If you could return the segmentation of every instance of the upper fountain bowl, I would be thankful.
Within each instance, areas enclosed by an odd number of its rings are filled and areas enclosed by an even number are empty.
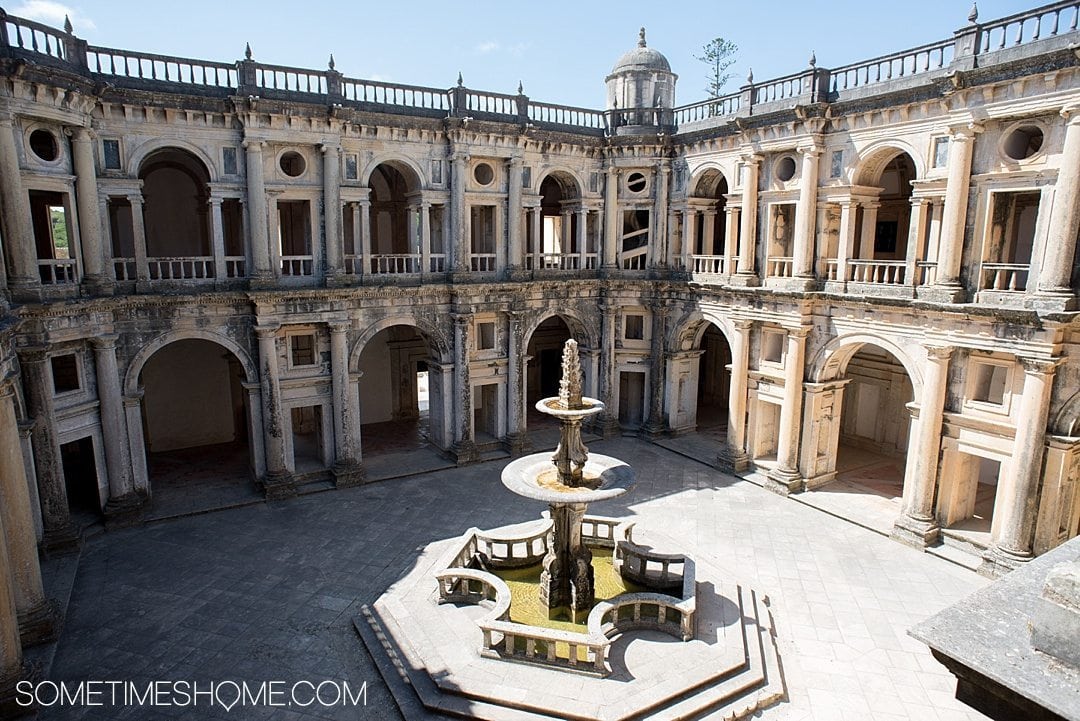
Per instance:
[[[572,408],[564,407],[559,396],[540,399],[535,405],[536,410],[560,419],[577,420],[600,413],[604,410],[605,404],[596,398],[582,397],[582,408]]]
[[[635,478],[632,468],[622,460],[598,454],[590,454],[582,470],[584,484],[576,487],[564,485],[558,480],[558,473],[548,453],[538,453],[519,458],[509,463],[504,469],[501,476],[504,486],[518,495],[551,504],[589,503],[610,499],[623,494],[633,485]]]

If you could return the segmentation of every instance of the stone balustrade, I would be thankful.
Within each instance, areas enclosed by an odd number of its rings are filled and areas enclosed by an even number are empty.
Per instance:
[[[517,533],[511,534],[501,534],[497,531],[484,532],[477,530],[475,534],[477,552],[482,553],[491,568],[513,568],[524,567],[540,563],[548,550],[548,536],[552,522],[548,519],[536,525],[536,529],[530,534],[522,536]]]
[[[994,263],[983,262],[981,268],[981,289],[986,290],[1009,292],[1023,292],[1027,288],[1030,265],[1026,264]]]
[[[41,277],[41,282],[45,285],[73,285],[78,282],[77,261],[73,259],[46,259],[38,261]]]

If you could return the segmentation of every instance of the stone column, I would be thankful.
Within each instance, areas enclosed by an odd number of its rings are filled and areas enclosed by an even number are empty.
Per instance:
[[[472,319],[471,313],[452,313],[454,325],[454,354],[455,372],[453,413],[456,424],[454,454],[459,465],[475,462],[479,460],[479,455],[474,441],[471,378],[469,363],[471,341]]]
[[[912,198],[911,203],[911,211],[908,236],[904,284],[908,286],[914,286],[918,284],[918,263],[922,258],[922,252],[924,254],[926,217],[925,212],[929,201],[925,198]]]
[[[800,193],[796,211],[794,238],[793,274],[800,286],[807,288],[811,287],[815,278],[813,263],[814,255],[815,224],[817,212],[817,194],[819,174],[819,164],[821,149],[814,146],[799,149],[802,156],[802,169],[800,181]]]
[[[880,203],[863,203],[863,210],[861,234],[858,257],[861,260],[873,260],[875,251],[877,217]]]
[[[91,293],[98,295],[111,294],[113,289],[112,278],[107,276],[105,272],[102,229],[92,134],[86,127],[72,127],[72,145],[73,167],[76,177],[75,184],[77,211],[79,222],[84,280]]]
[[[716,255],[715,250],[715,235],[716,213],[715,209],[711,207],[703,212],[703,242],[702,255],[712,256]]]
[[[732,357],[728,409],[728,417],[727,444],[718,457],[718,462],[721,467],[729,472],[745,471],[749,466],[749,458],[746,452],[746,417],[749,363],[749,351],[750,333],[753,326],[751,321],[739,320],[734,323],[734,333],[731,338],[731,353]]]
[[[358,430],[357,418],[354,414],[348,363],[348,349],[347,334],[351,324],[347,320],[328,323],[331,335],[331,357],[332,395],[334,414],[335,461],[332,471],[336,487],[346,487],[358,485],[364,481],[364,472],[356,457],[354,437]]]
[[[521,269],[523,255],[522,244],[522,159],[518,157],[511,157],[506,161],[508,177],[507,220],[508,270],[512,276]]]
[[[606,406],[598,419],[599,433],[606,439],[619,435],[618,409],[614,406],[617,384],[615,365],[618,303],[605,296],[600,305],[602,314],[601,318],[600,375],[598,385],[600,399]]]
[[[609,165],[606,170],[606,177],[604,193],[604,220],[605,234],[602,267],[609,270],[615,269],[618,264],[618,254],[621,235],[621,226],[619,222],[619,213],[618,194],[619,172],[615,166]]]
[[[0,538],[0,547],[6,546],[14,588],[14,599],[18,617],[18,628],[25,646],[55,640],[58,630],[58,618],[56,606],[47,599],[43,590],[26,468],[23,459],[14,403],[13,378],[0,382],[0,525],[5,533]]]
[[[22,678],[22,645],[20,637],[16,598],[16,581],[5,543],[0,543],[0,716],[7,718],[15,718],[34,710],[22,707],[17,703],[16,685]],[[0,518],[0,538],[6,538],[10,531],[4,527]]]
[[[761,156],[752,155],[743,158],[744,166],[744,173],[742,195],[742,207],[737,275],[741,284],[750,285],[756,284],[756,278],[754,270],[754,261],[756,238],[758,207],[758,179]]]
[[[0,206],[2,210],[3,236],[8,252],[8,284],[14,300],[36,300],[40,298],[40,281],[28,193],[23,186],[14,136],[16,130],[12,116],[0,116]]]
[[[1033,558],[1033,547],[1037,496],[1041,479],[1049,406],[1055,371],[1060,359],[1019,358],[1024,368],[1024,383],[1016,425],[1011,462],[1008,467],[1012,477],[1001,495],[1002,502],[995,506],[997,532],[978,572],[995,576]]]
[[[695,270],[692,256],[696,254],[696,242],[698,217],[701,214],[693,208],[688,208],[685,213],[686,221],[686,231],[682,249],[683,255],[683,265],[689,272]]]
[[[534,255],[534,259],[533,270],[538,270],[542,268],[543,244],[543,217],[542,208],[538,206],[531,209],[531,218],[533,231],[534,245],[533,251]]]
[[[262,482],[265,495],[270,499],[287,497],[295,495],[295,485],[289,473],[285,453],[286,448],[284,435],[286,431],[283,410],[281,404],[279,359],[277,353],[277,335],[280,325],[269,325],[254,328],[258,338],[260,369],[262,410],[266,456],[266,475]]]
[[[651,239],[647,266],[655,266],[661,264],[666,256],[666,245],[668,241],[667,224],[667,213],[671,167],[669,159],[663,159],[658,164],[655,175],[657,183],[654,209],[653,214],[653,226],[655,231]]]
[[[1080,226],[1080,181],[1074,169],[1080,168],[1080,106],[1073,105],[1062,110],[1061,115],[1066,119],[1064,143],[1060,160],[1060,167],[1054,189],[1054,200],[1051,208],[1043,258],[1039,273],[1038,294],[1068,299],[1074,298],[1075,294],[1071,287],[1071,280],[1078,230]]]
[[[450,197],[451,235],[448,245],[451,250],[450,268],[452,273],[465,273],[468,269],[469,238],[468,240],[465,196],[467,169],[467,156],[456,152],[451,159],[451,192]]]
[[[133,236],[133,246],[136,268],[136,281],[137,291],[146,292],[150,279],[147,252],[147,242],[145,230],[143,206],[143,197],[140,192],[126,196],[131,208]]]
[[[144,496],[149,497],[150,493],[146,460],[145,440],[143,435],[142,420],[142,402],[144,393],[141,387],[135,394],[123,396],[123,407],[126,420],[128,447],[128,455],[131,460],[132,479],[135,491]]]
[[[562,259],[571,255],[571,249],[573,245],[573,237],[571,233],[572,218],[573,212],[564,206],[561,211],[560,244],[560,264],[564,263]]]
[[[43,520],[42,550],[49,555],[59,555],[76,550],[80,542],[79,534],[71,520],[64,478],[60,460],[59,444],[54,423],[53,389],[50,382],[50,374],[45,366],[50,362],[43,347],[23,350],[19,356],[23,379],[28,418],[34,423],[31,434]]]
[[[798,456],[801,418],[806,339],[811,329],[807,327],[788,328],[784,367],[784,391],[778,433],[777,467],[768,475],[766,487],[783,495],[796,491],[801,490],[802,479],[798,467]]]
[[[363,271],[363,267],[357,268],[360,264],[357,260],[362,254],[360,235],[360,204],[357,202],[349,202],[348,205],[352,220],[351,232],[352,246],[352,256],[347,262],[348,265],[347,272],[355,276],[361,275]]]
[[[665,373],[667,364],[665,339],[667,314],[669,310],[658,298],[652,304],[652,331],[650,377],[650,407],[647,420],[643,428],[643,435],[651,439],[656,438],[668,430],[663,408]]]
[[[211,251],[213,258],[213,276],[215,280],[215,287],[222,288],[228,281],[228,275],[225,260],[222,209],[222,197],[212,197],[208,200],[210,207],[211,233]]]
[[[510,310],[507,314],[508,327],[507,372],[507,394],[508,398],[507,419],[507,441],[511,455],[519,455],[524,452],[527,446],[527,440],[525,424],[525,389],[524,384],[526,371],[525,365],[524,331],[522,313]]]
[[[268,206],[263,174],[263,151],[264,141],[254,140],[246,140],[242,143],[246,151],[247,201],[250,231],[249,235],[254,269],[249,275],[250,283],[253,287],[269,287],[276,276],[271,266],[270,243],[268,228]]]
[[[321,144],[323,159],[323,191],[324,237],[326,264],[325,273],[325,282],[328,287],[340,284],[339,276],[343,274],[343,251],[341,227],[341,197],[339,176],[340,172],[340,148],[333,144]]]
[[[421,274],[427,274],[431,273],[431,203],[427,201],[421,201],[419,218],[420,222]]]
[[[955,349],[947,346],[928,346],[926,371],[921,398],[918,408],[918,419],[909,437],[909,447],[904,487],[903,512],[894,525],[891,535],[895,539],[917,547],[925,547],[935,542],[939,534],[933,506],[938,476],[942,426],[947,388],[949,364]]]
[[[840,203],[841,208],[836,269],[836,282],[845,283],[848,279],[848,262],[854,254],[855,242],[855,216],[858,206],[856,202],[849,200]]]
[[[94,352],[100,417],[109,485],[109,499],[104,510],[109,527],[120,527],[138,524],[142,500],[135,492],[131,471],[132,464],[128,446],[127,426],[121,391],[116,352],[117,335],[103,335],[90,339]]]
[[[737,243],[740,221],[740,216],[741,208],[737,206],[733,207],[725,205],[725,246],[722,251],[724,257],[724,261],[722,266],[724,274],[730,274],[734,271],[733,261],[737,256]]]
[[[953,130],[949,141],[948,174],[941,239],[939,243],[936,284],[941,290],[937,293],[943,301],[959,301],[964,297],[960,281],[960,271],[966,224],[972,155],[975,135],[982,127],[975,125],[970,125]]]
[[[585,267],[586,241],[587,217],[588,209],[580,208],[576,210],[577,221],[576,236],[576,244],[577,270],[583,270]]]
[[[371,202],[369,198],[365,198],[359,201],[360,217],[359,223],[360,243],[359,253],[361,260],[361,277],[370,275],[372,271],[372,255],[370,215]]]

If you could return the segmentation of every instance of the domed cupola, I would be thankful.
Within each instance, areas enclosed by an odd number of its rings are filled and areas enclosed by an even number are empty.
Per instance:
[[[649,110],[645,113],[617,113],[618,121],[616,125],[620,134],[653,130],[658,125],[666,125],[654,110],[670,110],[674,105],[674,93],[677,76],[673,73],[666,57],[656,50],[647,46],[644,26],[640,30],[637,47],[624,54],[617,62],[612,71],[605,79],[607,91],[607,109],[613,111]]]

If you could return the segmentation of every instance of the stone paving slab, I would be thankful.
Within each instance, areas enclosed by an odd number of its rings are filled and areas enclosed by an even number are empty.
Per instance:
[[[107,533],[86,542],[63,630],[48,677],[54,681],[175,679],[346,680],[355,687],[367,681],[367,706],[361,709],[336,707],[200,709],[199,719],[398,719],[400,714],[373,661],[358,642],[351,619],[416,565],[421,549],[434,541],[458,536],[469,528],[532,521],[544,507],[512,496],[498,481],[502,463],[488,463]],[[905,630],[988,583],[974,573],[639,440],[622,438],[590,443],[590,449],[625,460],[636,469],[638,485],[622,498],[590,508],[598,515],[637,516],[640,524],[680,539],[686,552],[729,570],[750,587],[769,589],[790,701],[765,710],[760,718],[783,720],[903,719],[947,721],[984,718],[953,699],[954,680]],[[191,710],[141,707],[53,708],[43,710],[40,719],[110,719],[192,718]]]

